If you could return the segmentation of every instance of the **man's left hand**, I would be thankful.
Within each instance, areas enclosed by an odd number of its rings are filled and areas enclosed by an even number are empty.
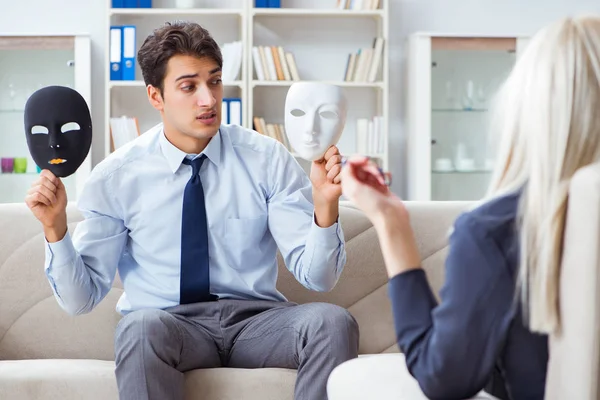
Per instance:
[[[341,181],[342,158],[337,147],[333,144],[326,152],[322,159],[313,161],[311,167],[310,177],[313,187],[313,196],[315,201],[322,201],[326,203],[337,203],[342,194]]]

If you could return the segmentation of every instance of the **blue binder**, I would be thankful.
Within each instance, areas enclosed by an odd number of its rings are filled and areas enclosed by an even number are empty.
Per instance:
[[[228,113],[229,118],[228,123],[230,124],[242,126],[242,115],[241,98],[228,98],[228,104],[229,108]]]
[[[112,8],[124,8],[124,0],[112,0]]]
[[[118,0],[123,2],[125,2],[124,3],[123,7],[128,8],[152,8],[152,0]]]
[[[229,99],[225,98],[222,100],[221,119],[221,124],[229,124],[230,122],[229,109]]]
[[[121,26],[111,26],[110,31],[109,52],[109,56],[110,80],[122,80],[122,30]]]
[[[269,7],[268,2],[268,0],[255,0],[255,7],[258,8],[265,8]]]
[[[135,80],[136,56],[136,27],[132,25],[127,25],[122,27],[122,80]]]
[[[269,9],[270,8],[279,8],[281,7],[280,0],[267,0]]]

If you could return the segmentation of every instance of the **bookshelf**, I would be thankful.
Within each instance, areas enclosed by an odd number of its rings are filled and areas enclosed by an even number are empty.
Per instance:
[[[105,123],[106,129],[105,154],[110,154],[110,118],[125,115],[138,117],[141,133],[160,122],[159,116],[148,103],[140,70],[136,65],[136,81],[110,81],[109,60],[109,28],[113,25],[136,25],[136,51],[150,31],[165,22],[180,19],[196,21],[209,30],[219,45],[234,41],[241,41],[243,54],[240,73],[235,81],[224,82],[224,97],[237,97],[242,99],[242,123],[247,128],[253,128],[254,116],[261,116],[268,122],[283,124],[285,97],[293,80],[259,80],[255,72],[252,50],[254,46],[280,46],[293,54],[301,80],[324,82],[343,87],[349,104],[345,130],[338,145],[343,154],[366,153],[357,149],[357,119],[368,119],[380,115],[382,138],[378,150],[366,154],[379,159],[383,168],[389,169],[388,141],[389,95],[388,50],[389,0],[380,0],[378,10],[353,10],[339,9],[336,0],[281,0],[281,8],[254,8],[254,0],[196,0],[194,8],[175,8],[175,0],[153,0],[153,9],[111,9],[111,0],[105,0],[109,9],[106,27],[106,70]],[[372,47],[377,36],[383,38],[383,49],[377,78],[373,81],[346,81],[345,74],[349,55],[363,48]]]

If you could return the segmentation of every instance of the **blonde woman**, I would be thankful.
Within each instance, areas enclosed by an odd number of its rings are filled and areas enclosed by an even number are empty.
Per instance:
[[[371,220],[377,231],[388,272],[398,345],[405,355],[407,368],[426,396],[432,399],[464,399],[475,395],[483,389],[498,369],[503,377],[503,387],[493,396],[513,399],[543,399],[548,358],[547,335],[560,327],[557,305],[561,248],[569,182],[579,168],[600,160],[600,18],[582,17],[566,19],[548,26],[536,35],[518,62],[499,93],[494,127],[501,139],[500,156],[487,199],[457,219],[449,241],[449,253],[446,260],[446,282],[441,294],[442,302],[437,304],[426,279],[411,228],[408,214],[402,202],[388,190],[375,167],[362,157],[349,160],[342,173],[343,191]]]

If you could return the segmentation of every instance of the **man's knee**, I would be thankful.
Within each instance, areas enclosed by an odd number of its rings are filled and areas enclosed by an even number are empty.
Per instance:
[[[167,341],[177,339],[173,336],[174,324],[172,315],[165,311],[156,309],[144,309],[129,313],[122,318],[117,326],[115,336],[115,350],[118,353],[126,347],[143,343],[164,343]]]
[[[349,311],[342,307],[333,304],[325,303],[313,303],[308,305],[307,314],[307,321],[316,332],[340,334],[345,334],[349,337],[358,339],[359,328],[356,321]]]

